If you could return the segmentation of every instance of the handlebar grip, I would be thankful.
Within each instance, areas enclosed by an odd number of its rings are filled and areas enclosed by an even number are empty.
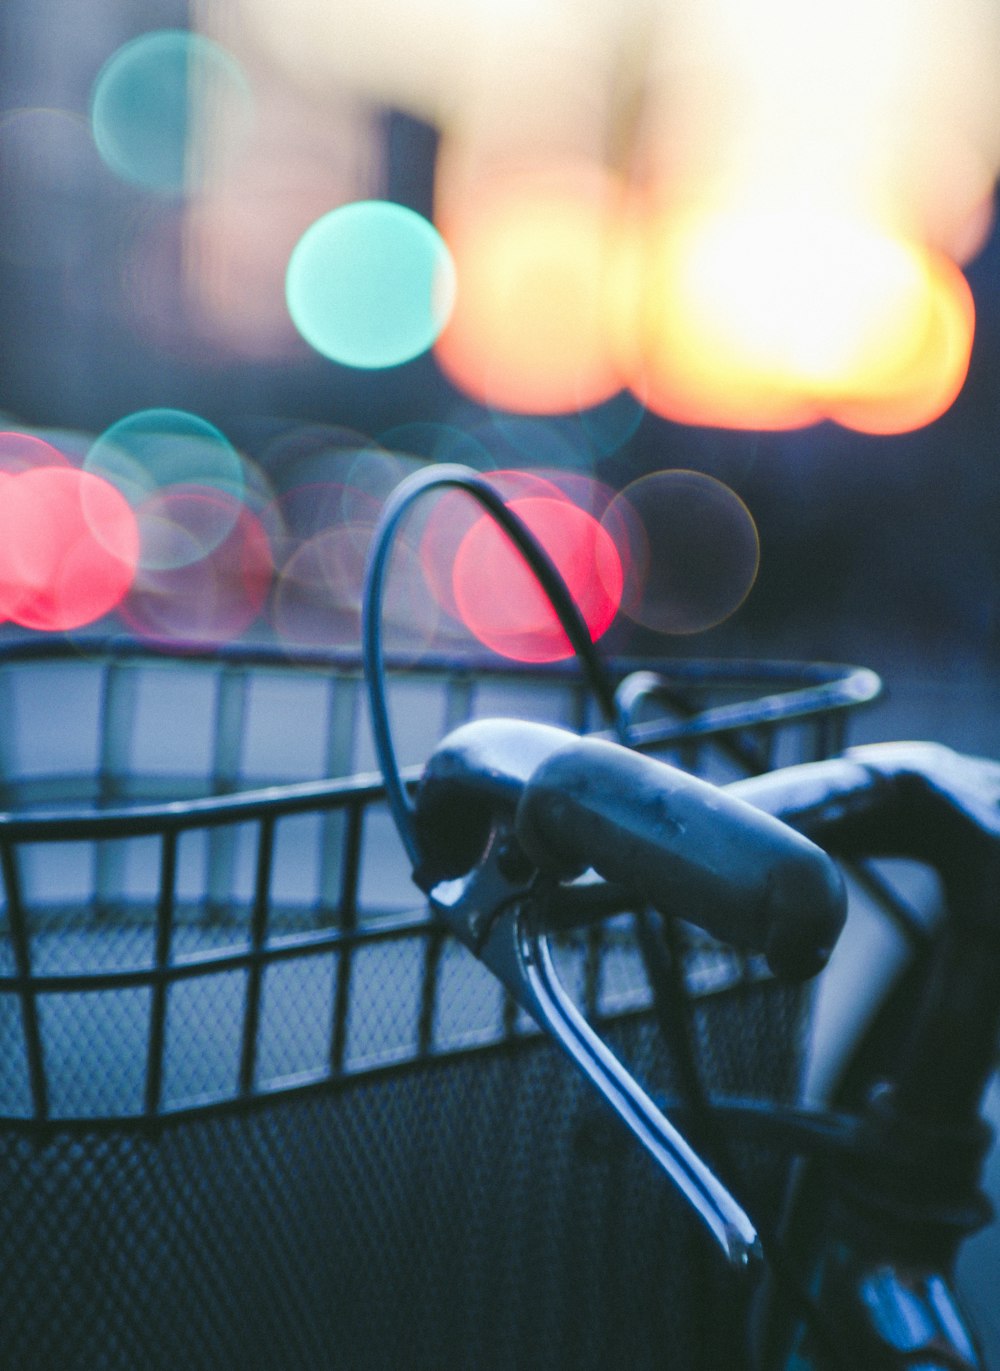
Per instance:
[[[515,832],[528,857],[542,870],[565,879],[590,867],[607,880],[625,885],[654,907],[689,919],[726,942],[762,951],[775,974],[800,979],[814,974],[826,964],[846,917],[846,893],[838,868],[821,849],[777,819],[714,786],[658,760],[599,739],[575,739],[540,762],[525,783],[516,809]]]
[[[963,891],[955,906],[968,908],[981,891],[993,909],[994,872],[1000,852],[1000,763],[962,754],[935,742],[877,743],[850,749],[843,757],[800,765],[734,783],[729,789],[754,805],[780,818],[836,855],[847,858],[890,856],[908,857],[935,866],[948,884]]]

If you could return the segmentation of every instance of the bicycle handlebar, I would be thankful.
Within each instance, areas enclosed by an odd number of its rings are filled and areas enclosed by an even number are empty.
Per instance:
[[[560,879],[574,878],[590,867],[604,879],[628,889],[636,900],[690,920],[724,941],[764,953],[774,973],[800,979],[814,974],[825,965],[845,920],[846,898],[840,871],[821,849],[774,817],[707,782],[620,745],[539,724],[494,719],[461,726],[446,738],[429,762],[417,794],[417,822],[426,859],[421,884],[469,870],[484,849],[495,815],[506,812],[519,848],[537,870]]]
[[[900,856],[932,863],[956,896],[956,914],[972,916],[985,898],[989,917],[993,917],[994,889],[983,873],[1000,869],[1000,763],[960,754],[938,743],[878,743],[851,749],[841,758],[796,766],[734,783],[729,792],[774,815],[841,857]]]
[[[647,755],[543,725],[497,720],[466,725],[449,735],[428,763],[414,799],[421,865],[416,875],[436,910],[575,1063],[700,1216],[733,1269],[754,1272],[763,1252],[751,1218],[591,1027],[562,988],[545,937],[561,899],[580,893],[613,896],[609,903],[587,899],[583,916],[631,907],[617,892],[701,924],[727,941],[763,950],[775,971],[800,975],[819,969],[845,918],[844,887],[834,862],[811,838],[841,856],[908,855],[935,862],[953,893],[968,896],[986,886],[963,912],[969,937],[947,939],[907,1050],[907,1064],[871,1114],[872,1139],[893,1148],[906,1138],[898,1192],[885,1173],[879,1144],[871,1173],[851,1171],[851,1184],[890,1228],[902,1212],[909,1233],[913,1177],[959,1200],[932,1209],[919,1241],[948,1242],[969,1187],[966,1154],[942,1164],[941,1137],[954,1157],[957,1119],[978,1124],[977,1105],[994,1062],[997,1021],[995,912],[992,907],[1000,854],[1000,766],[964,757],[936,745],[902,744],[855,749],[847,757],[790,768],[719,789]],[[565,883],[589,867],[610,883]],[[968,963],[969,948],[981,963],[978,989]],[[976,931],[990,914],[988,947]],[[865,1315],[864,1295],[853,1289],[847,1293]],[[874,1330],[880,1352],[888,1348],[881,1328]],[[949,1086],[927,1091],[928,1076]],[[901,1360],[893,1343],[886,1365]],[[949,1105],[942,1134],[941,1102]]]

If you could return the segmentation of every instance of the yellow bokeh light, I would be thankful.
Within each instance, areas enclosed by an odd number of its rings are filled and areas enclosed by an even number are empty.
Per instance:
[[[723,288],[726,268],[713,273],[697,260],[704,251],[701,220],[674,221],[656,214],[635,220],[616,259],[615,289],[609,293],[608,325],[614,358],[632,389],[642,393],[649,408],[678,422],[716,426],[776,429],[801,426],[820,417],[814,406],[763,353],[740,336],[739,320],[735,329],[725,307],[736,302]],[[740,309],[747,310],[754,283],[748,283],[749,293]]]
[[[617,285],[608,324],[617,363],[632,385],[641,385],[649,406],[674,421],[723,427],[790,428],[832,417],[851,426],[884,433],[934,419],[956,397],[967,367],[974,321],[970,292],[960,272],[946,259],[882,231],[861,219],[792,207],[786,210],[737,208],[682,215],[654,214],[634,229],[628,249],[619,255]]]

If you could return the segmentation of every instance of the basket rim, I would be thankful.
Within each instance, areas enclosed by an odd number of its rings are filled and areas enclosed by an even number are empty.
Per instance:
[[[705,742],[755,728],[770,728],[811,719],[817,722],[874,701],[882,692],[882,679],[871,668],[826,662],[777,659],[665,658],[651,671],[648,659],[614,658],[607,664],[617,680],[645,678],[664,689],[745,688],[754,698],[707,707],[669,724],[631,724],[629,744],[646,749],[678,744],[687,739]],[[370,804],[384,797],[383,778],[375,771],[345,776],[234,789],[199,797],[152,802],[51,807],[28,813],[15,809],[0,811],[1,843],[86,840],[153,835],[311,811]],[[0,643],[0,671],[36,663],[110,665],[120,662],[241,672],[258,669],[326,671],[362,678],[361,654],[238,643],[179,652],[118,638],[75,641],[31,638]],[[386,667],[397,678],[443,675],[453,680],[578,682],[573,661],[542,666],[489,659],[426,656],[417,661],[387,661]],[[421,768],[412,766],[403,773],[406,785],[415,783]]]

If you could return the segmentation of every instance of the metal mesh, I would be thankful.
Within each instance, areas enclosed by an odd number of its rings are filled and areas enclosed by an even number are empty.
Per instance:
[[[561,1058],[507,1002],[488,974],[419,909],[376,784],[350,775],[364,762],[357,669],[327,662],[292,667],[274,660],[160,662],[113,656],[0,664],[0,690],[10,706],[0,744],[10,814],[0,820],[5,893],[0,926],[0,1341],[4,1368],[212,1368],[505,1368],[738,1366],[737,1333],[719,1311],[736,1307],[714,1254],[667,1185]],[[792,1098],[797,1081],[801,999],[725,949],[698,939],[687,960],[702,1060],[710,1087],[767,1098]],[[627,915],[556,949],[563,980],[653,1093],[669,1101],[677,1092]],[[439,725],[503,700],[504,680],[441,670],[407,683]],[[583,725],[588,715],[577,686],[520,674],[511,687],[524,712]],[[307,696],[318,724],[304,732],[291,776],[273,725],[276,701],[300,710]],[[760,1152],[740,1158],[744,1182],[767,1209],[778,1203],[781,1169]],[[61,713],[57,748],[21,733],[41,725],[40,700]],[[256,800],[230,806],[232,790],[281,781]],[[141,803],[174,798],[170,811],[143,811]],[[424,746],[425,718],[411,742]]]
[[[125,1129],[57,1130],[41,1138],[0,1131],[0,1294],[5,1367],[22,1371],[62,1368],[316,1368],[583,1368],[737,1365],[738,1348],[730,1345],[726,1362],[702,1359],[726,1280],[701,1234],[650,1163],[600,1110],[569,1066],[538,1040],[506,1050],[452,1059],[234,1112],[188,1117],[151,1132]],[[612,1038],[652,1078],[668,1079],[656,1036],[648,1023],[632,1021]],[[770,994],[766,1006],[743,1006],[777,1028]],[[759,1079],[763,1091],[789,1083]]]

